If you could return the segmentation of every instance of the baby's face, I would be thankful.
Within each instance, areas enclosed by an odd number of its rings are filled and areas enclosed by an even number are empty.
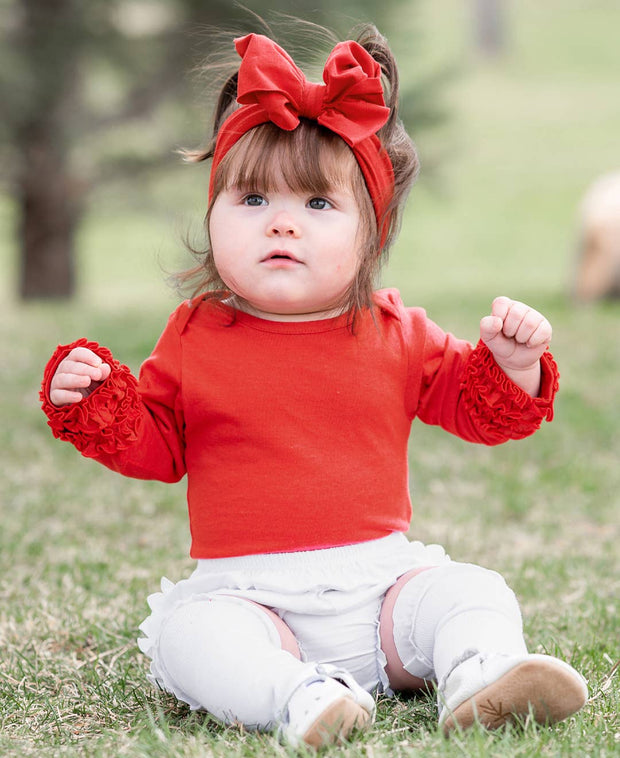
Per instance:
[[[321,195],[293,192],[282,178],[271,191],[261,192],[232,188],[220,192],[211,210],[209,232],[215,264],[223,281],[237,297],[241,308],[260,317],[271,320],[303,321],[327,318],[337,314],[358,270],[360,258],[360,209],[352,189],[338,186]]]

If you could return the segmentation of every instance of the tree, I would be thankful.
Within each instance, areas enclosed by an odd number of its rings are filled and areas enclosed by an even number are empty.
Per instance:
[[[52,295],[69,296],[73,291],[75,279],[73,250],[75,231],[82,205],[78,185],[71,171],[68,154],[67,114],[71,112],[82,38],[80,34],[81,18],[74,11],[72,0],[23,0],[15,30],[16,42],[29,54],[19,61],[23,66],[20,89],[9,101],[9,120],[16,156],[16,191],[20,212],[19,232],[22,245],[20,292],[23,297]]]

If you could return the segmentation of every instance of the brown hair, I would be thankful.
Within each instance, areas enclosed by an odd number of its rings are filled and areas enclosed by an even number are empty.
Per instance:
[[[298,127],[292,131],[284,131],[270,123],[258,126],[248,132],[231,148],[218,167],[211,201],[206,218],[207,235],[210,210],[221,191],[232,186],[268,190],[274,182],[275,173],[279,168],[291,190],[324,193],[331,186],[345,184],[350,187],[358,200],[362,222],[359,234],[361,253],[357,274],[342,304],[343,311],[349,311],[353,320],[360,309],[370,307],[380,268],[386,262],[390,247],[398,233],[405,200],[419,169],[417,153],[398,116],[398,73],[396,63],[386,40],[372,24],[358,27],[357,40],[381,65],[386,104],[390,109],[390,116],[378,135],[391,160],[395,179],[393,196],[386,212],[388,231],[382,246],[373,206],[360,169],[351,150],[340,137],[314,122],[302,118]],[[227,297],[226,288],[215,266],[211,250],[209,245],[202,251],[191,249],[200,262],[196,267],[175,276],[182,289],[189,288],[194,296],[205,291],[218,299]],[[186,159],[195,163],[212,158],[219,129],[226,117],[236,108],[237,72],[227,78],[220,92],[214,115],[214,127],[212,137],[206,149],[185,153]]]

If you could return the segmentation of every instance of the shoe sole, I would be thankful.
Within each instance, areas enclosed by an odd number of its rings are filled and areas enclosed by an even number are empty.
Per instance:
[[[317,748],[336,743],[346,738],[356,729],[361,729],[370,722],[371,717],[368,712],[349,697],[342,697],[326,708],[304,734],[303,742],[312,747]]]
[[[466,728],[477,722],[490,729],[496,729],[511,721],[528,717],[530,712],[537,723],[546,724],[560,721],[582,708],[587,700],[587,686],[576,677],[575,672],[569,666],[563,667],[560,661],[551,662],[542,658],[524,661],[458,706],[442,725],[445,734],[458,727]]]

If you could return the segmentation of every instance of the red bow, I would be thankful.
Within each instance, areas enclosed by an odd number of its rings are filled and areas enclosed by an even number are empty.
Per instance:
[[[242,105],[258,105],[269,120],[284,130],[293,130],[298,126],[300,116],[312,119],[339,135],[352,147],[374,134],[386,123],[390,112],[384,102],[380,66],[362,46],[353,41],[340,42],[331,52],[326,62],[323,73],[324,84],[310,83],[288,54],[273,41],[262,35],[250,34],[235,41],[236,49],[242,59],[238,76],[237,100]]]
[[[261,35],[250,34],[235,41],[236,48],[242,58],[238,74],[237,99],[241,106],[224,121],[217,135],[210,176],[209,202],[213,195],[214,180],[219,163],[241,136],[258,125],[269,122],[286,131],[295,130],[301,117],[314,120],[338,135],[350,146],[361,169],[371,197],[383,245],[389,228],[388,207],[391,201],[394,187],[394,176],[392,164],[376,133],[387,121],[391,110],[385,106],[380,76],[380,66],[362,46],[353,41],[339,42],[328,57],[323,74],[324,84],[311,84],[286,52],[270,39]]]

